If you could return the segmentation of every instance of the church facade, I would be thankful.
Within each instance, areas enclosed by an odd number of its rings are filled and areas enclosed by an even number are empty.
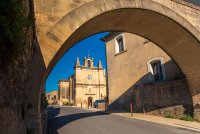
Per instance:
[[[63,80],[59,81],[58,94],[59,104],[62,105],[66,103],[72,103],[77,106],[80,107],[88,107],[88,106],[92,107],[95,100],[100,100],[105,99],[106,95],[106,80],[105,69],[104,69],[100,60],[99,61],[97,66],[94,65],[94,59],[89,56],[87,58],[85,57],[83,61],[83,65],[81,65],[78,57],[77,56],[76,63],[74,69],[74,74],[67,80]]]

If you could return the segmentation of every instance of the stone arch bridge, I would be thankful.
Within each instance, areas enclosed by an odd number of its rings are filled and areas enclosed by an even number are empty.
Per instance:
[[[43,59],[39,61],[36,55],[32,69],[36,71],[34,78],[35,85],[32,88],[35,95],[40,95],[42,89],[44,85],[44,82],[51,70],[64,53],[77,42],[89,36],[100,32],[109,31],[121,31],[133,33],[144,37],[156,43],[161,48],[170,55],[180,68],[185,75],[188,81],[193,99],[194,111],[196,117],[200,119],[200,62],[200,7],[188,3],[181,0],[35,0],[34,2],[38,42],[39,42],[40,53]],[[35,103],[36,114],[40,112],[39,108],[40,100],[38,96],[32,99]],[[40,65],[39,62],[43,62],[44,66]]]

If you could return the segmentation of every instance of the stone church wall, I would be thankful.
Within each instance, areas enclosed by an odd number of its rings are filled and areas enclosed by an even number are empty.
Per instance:
[[[110,110],[113,111],[130,111],[130,101],[132,101],[133,105],[133,111],[136,112],[141,113],[145,112],[149,114],[158,115],[164,115],[162,116],[169,115],[173,115],[177,117],[181,117],[184,114],[192,114],[193,112],[193,108],[191,96],[186,80],[177,80],[175,81],[171,81],[162,83],[148,84],[144,85],[144,87],[140,88],[141,87],[134,86],[129,89],[117,99],[112,103],[110,105]]]
[[[86,58],[85,56],[84,61],[84,66],[80,65],[79,58],[77,58],[75,72],[75,90],[75,105],[78,107],[84,107],[93,106],[95,100],[100,100],[105,98],[106,96],[106,80],[104,68],[103,68],[100,59],[97,66],[94,65],[94,59],[89,57]],[[89,62],[90,63],[88,67],[88,60]]]

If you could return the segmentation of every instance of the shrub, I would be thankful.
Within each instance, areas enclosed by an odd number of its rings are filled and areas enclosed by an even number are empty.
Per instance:
[[[72,106],[75,105],[71,102],[64,102],[63,105],[68,106]]]
[[[195,121],[195,120],[192,116],[188,115],[184,115],[179,119],[187,121]]]
[[[72,102],[68,105],[73,106],[74,104]]]
[[[69,104],[69,102],[63,102],[63,105],[68,106]]]
[[[41,96],[41,104],[43,108],[46,108],[49,104],[48,103],[47,96],[46,98],[45,93],[42,93]]]

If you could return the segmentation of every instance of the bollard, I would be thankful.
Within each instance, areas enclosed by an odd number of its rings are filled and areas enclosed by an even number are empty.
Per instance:
[[[131,101],[130,103],[130,107],[131,117],[133,117],[133,107]]]
[[[105,113],[107,110],[107,103],[105,103]]]

